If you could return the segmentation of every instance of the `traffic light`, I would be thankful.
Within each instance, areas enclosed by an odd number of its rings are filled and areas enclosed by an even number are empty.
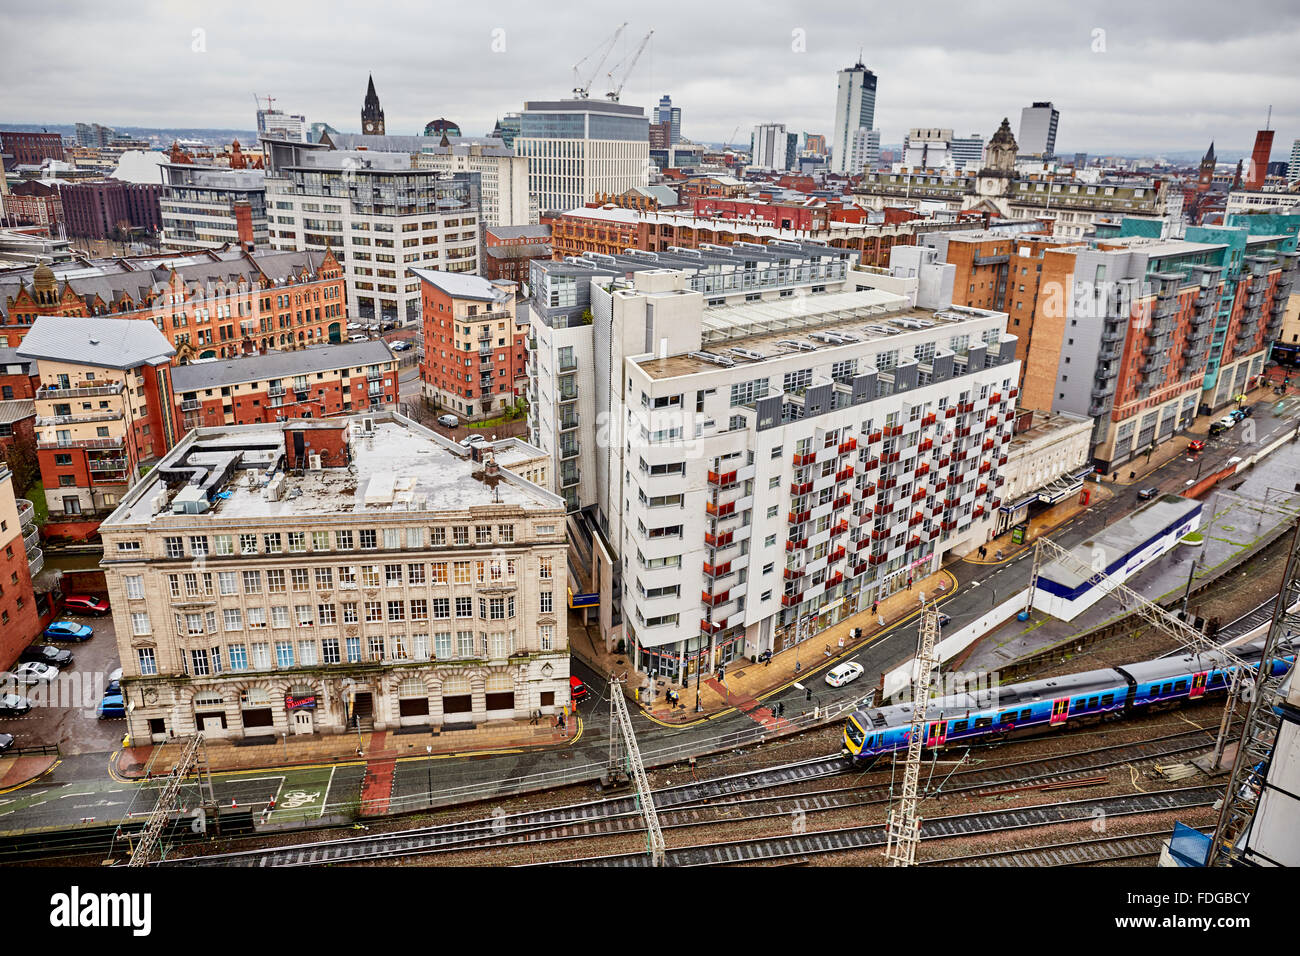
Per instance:
[[[812,693],[811,688],[806,688],[805,691],[806,695],[805,700],[812,700]]]

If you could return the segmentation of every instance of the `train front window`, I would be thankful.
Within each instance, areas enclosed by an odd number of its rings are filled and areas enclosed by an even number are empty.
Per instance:
[[[850,718],[846,724],[846,733],[851,743],[856,747],[860,747],[863,743],[865,734],[854,718]]]

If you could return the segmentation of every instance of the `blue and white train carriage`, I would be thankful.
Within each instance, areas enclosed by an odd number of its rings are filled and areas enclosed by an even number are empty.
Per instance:
[[[1012,735],[1032,734],[1107,719],[1114,719],[1228,690],[1232,673],[1222,653],[1169,657],[1031,682],[1003,686],[973,694],[960,694],[932,700],[927,708],[924,746],[932,749]],[[907,749],[912,714],[910,702],[855,711],[845,723],[845,745],[852,759],[859,760]],[[1236,654],[1255,670],[1262,654],[1263,639],[1235,647]],[[1274,662],[1274,674],[1284,674],[1294,660],[1294,652]]]

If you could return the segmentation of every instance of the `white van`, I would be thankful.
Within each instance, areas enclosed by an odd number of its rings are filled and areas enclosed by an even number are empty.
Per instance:
[[[354,334],[349,337],[349,343],[355,343],[364,342],[368,341],[368,337],[363,334]]]

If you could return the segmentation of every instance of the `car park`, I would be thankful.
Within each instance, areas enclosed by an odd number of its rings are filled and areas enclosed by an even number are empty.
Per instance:
[[[108,601],[97,596],[84,594],[70,594],[64,600],[64,612],[86,614],[100,616],[106,615],[111,611]]]
[[[11,673],[12,679],[19,684],[29,685],[52,682],[59,675],[59,668],[39,662],[28,662],[18,665]]]
[[[105,691],[106,694],[117,693],[121,693],[121,687],[122,669],[118,668],[109,673]]]
[[[437,423],[445,427],[455,427],[459,425],[459,419],[454,414],[445,414],[438,416]]]
[[[44,637],[49,640],[56,641],[84,641],[93,637],[94,632],[92,627],[72,621],[58,621],[47,626],[44,632]]]
[[[0,753],[6,752],[13,747],[15,738],[10,734],[4,733],[0,733]]]
[[[29,712],[32,706],[31,701],[26,697],[11,692],[0,694],[0,716],[20,716]]]
[[[101,700],[97,707],[98,719],[117,718],[125,717],[125,705],[123,696],[119,693],[106,693]]]
[[[863,666],[855,662],[848,662],[837,666],[829,671],[825,677],[826,683],[833,687],[840,687],[860,677],[864,671]]]
[[[70,651],[47,645],[31,645],[23,650],[19,658],[20,662],[39,662],[62,668],[72,664],[74,657]]]
[[[1160,493],[1158,488],[1154,487],[1141,489],[1138,493],[1138,499],[1142,501],[1150,500],[1156,497]]]

